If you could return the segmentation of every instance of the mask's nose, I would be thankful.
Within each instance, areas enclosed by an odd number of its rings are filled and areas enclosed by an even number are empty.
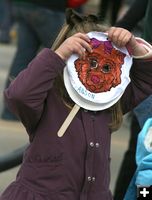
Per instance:
[[[100,78],[96,75],[92,75],[91,77],[91,81],[95,84],[99,84],[100,80]]]

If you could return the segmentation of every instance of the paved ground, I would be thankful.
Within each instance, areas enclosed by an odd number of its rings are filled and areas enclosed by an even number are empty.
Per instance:
[[[10,152],[28,142],[28,139],[24,129],[20,123],[8,122],[7,122],[0,120],[0,156]],[[120,130],[112,135],[112,139],[111,156],[112,159],[111,164],[111,188],[113,192],[113,190],[120,165],[121,161],[123,157],[123,154],[127,147],[128,143],[128,130],[129,122],[127,121],[127,117],[125,117],[124,122]],[[4,87],[5,79],[7,75],[11,61],[12,61],[15,51],[16,50],[15,45],[8,45],[8,46],[0,44],[0,113],[1,113],[3,105],[2,96],[3,89]],[[19,167],[15,168],[2,173],[0,173],[0,192],[4,190],[6,187],[15,177]],[[94,7],[90,7],[89,9],[94,9]],[[94,1],[97,2],[98,0]]]

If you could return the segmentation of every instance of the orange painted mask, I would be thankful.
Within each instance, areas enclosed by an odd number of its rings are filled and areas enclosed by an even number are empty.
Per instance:
[[[83,85],[91,92],[97,93],[109,91],[112,87],[116,87],[117,85],[121,83],[121,67],[124,62],[124,60],[125,54],[116,49],[112,46],[111,42],[107,41],[100,41],[94,38],[92,38],[90,43],[94,52],[90,53],[86,52],[86,54],[85,59],[81,59],[79,58],[74,62],[76,70],[78,74],[78,76]]]
[[[64,80],[65,86],[69,95],[73,101],[81,107],[90,110],[102,110],[110,107],[116,103],[121,97],[130,81],[130,77],[129,76],[130,70],[132,63],[132,59],[126,47],[119,49],[113,45],[114,44],[107,40],[107,34],[100,32],[89,32],[88,35],[90,39],[90,44],[93,51],[90,53],[86,51],[85,54],[85,58],[82,59],[77,56],[79,55],[74,54],[68,59],[67,64],[64,70]]]

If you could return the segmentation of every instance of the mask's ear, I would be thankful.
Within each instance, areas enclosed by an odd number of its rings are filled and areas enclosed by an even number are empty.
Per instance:
[[[81,14],[70,8],[67,8],[66,11],[66,20],[67,24],[72,25],[74,25],[82,21],[83,20],[83,16]]]

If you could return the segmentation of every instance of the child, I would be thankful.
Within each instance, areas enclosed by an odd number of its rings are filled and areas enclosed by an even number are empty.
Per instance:
[[[25,152],[23,162],[16,179],[1,195],[0,200],[30,200],[34,199],[45,200],[111,200],[112,196],[109,189],[110,175],[110,146],[111,132],[120,126],[122,119],[122,115],[128,112],[152,93],[152,53],[152,49],[150,45],[141,39],[136,40],[132,34],[125,29],[112,27],[107,30],[104,35],[102,26],[98,22],[96,17],[91,15],[83,17],[71,10],[67,10],[67,24],[65,24],[51,50],[47,49],[42,50],[30,64],[26,69],[22,71],[4,92],[7,104],[14,113],[20,118],[26,129],[30,139],[30,145]],[[127,52],[125,46],[126,46],[134,57],[133,65],[130,71],[130,79],[128,74],[132,58]],[[103,37],[103,41],[99,40]],[[62,75],[64,70],[64,78]]]

